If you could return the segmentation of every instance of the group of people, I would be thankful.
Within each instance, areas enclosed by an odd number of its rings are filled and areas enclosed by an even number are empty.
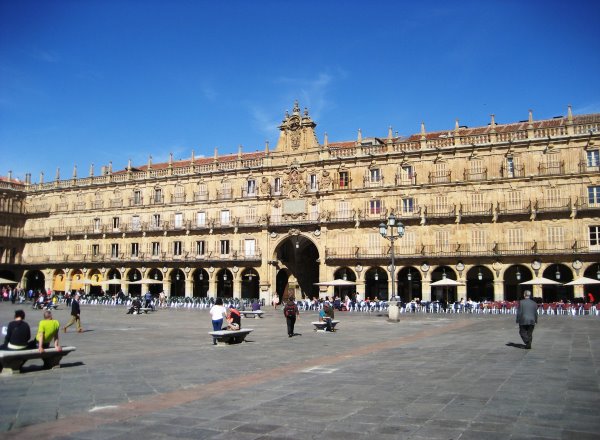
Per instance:
[[[217,298],[214,305],[210,308],[209,312],[211,316],[212,323],[214,331],[219,331],[224,329],[229,330],[237,330],[241,329],[241,313],[232,305],[228,308],[224,307],[222,298]],[[213,344],[217,346],[217,338],[213,337]],[[224,322],[227,322],[227,326],[223,328]]]
[[[55,347],[58,351],[62,350],[59,341],[59,335],[60,325],[59,321],[53,319],[52,311],[48,310],[44,311],[43,318],[39,323],[37,333],[35,338],[31,340],[31,332],[29,324],[25,320],[25,312],[21,309],[17,309],[14,314],[14,320],[9,323],[7,327],[4,342],[0,347],[1,350],[13,350],[38,349],[40,353],[49,348],[52,341]]]

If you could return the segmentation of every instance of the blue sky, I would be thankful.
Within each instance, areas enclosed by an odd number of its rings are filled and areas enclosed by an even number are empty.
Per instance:
[[[42,170],[48,182],[60,167],[62,179],[69,179],[76,164],[79,177],[87,176],[92,162],[96,173],[111,160],[115,170],[124,168],[130,158],[134,165],[144,165],[151,154],[154,162],[166,161],[171,151],[176,159],[212,154],[217,146],[221,154],[236,152],[239,145],[246,151],[262,150],[266,139],[274,146],[278,137],[277,126],[296,98],[315,120],[320,142],[327,131],[330,142],[355,139],[360,127],[364,136],[386,136],[389,124],[402,136],[418,132],[423,120],[428,131],[452,129],[456,118],[465,126],[487,125],[493,112],[498,123],[524,120],[531,108],[536,120],[565,114],[569,103],[575,113],[600,112],[600,25],[600,2],[586,1],[316,1],[174,1],[108,0],[104,1],[0,0],[0,174],[23,178],[28,171],[36,183]]]

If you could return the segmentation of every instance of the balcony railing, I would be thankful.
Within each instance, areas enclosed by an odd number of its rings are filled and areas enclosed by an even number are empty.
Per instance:
[[[426,217],[434,218],[451,217],[455,216],[455,209],[454,205],[434,205],[426,208]]]
[[[398,173],[395,177],[395,185],[398,186],[407,186],[416,185],[417,183],[417,175],[418,174],[414,173],[408,176],[403,174],[402,175],[398,175]]]
[[[179,194],[175,195],[172,195],[171,199],[171,203],[184,203],[186,200],[186,195],[184,194]]]
[[[485,216],[492,215],[493,209],[493,205],[490,203],[486,204],[469,204],[461,206],[461,214],[465,216]]]
[[[57,203],[56,206],[56,211],[67,211],[68,209],[68,204],[67,202],[63,202],[61,203]]]
[[[133,197],[129,198],[129,206],[142,206],[143,204],[143,197]]]
[[[487,180],[487,169],[476,171],[465,169],[463,175],[465,181],[478,181]]]
[[[117,198],[115,199],[111,199],[109,202],[109,206],[112,208],[118,208],[123,207],[123,199],[121,198]]]
[[[384,185],[383,176],[381,179],[377,180],[369,180],[367,177],[364,181],[364,188],[379,188],[383,186]]]
[[[531,201],[521,201],[519,202],[501,202],[498,204],[499,210],[500,215],[520,214],[529,214],[531,211]]]
[[[525,173],[525,169],[524,165],[514,165],[512,168],[505,165],[502,165],[500,169],[500,176],[503,178],[513,178],[524,177]]]
[[[445,172],[430,172],[428,176],[428,181],[430,184],[439,183],[447,183],[451,182],[451,171]]]
[[[104,202],[101,200],[95,200],[92,205],[93,207],[93,209],[102,209],[104,205]]]
[[[536,200],[535,205],[537,211],[540,212],[565,211],[569,211],[571,208],[571,202],[570,198],[560,198],[558,199],[540,199]]]
[[[220,190],[222,191],[217,191],[217,200],[228,200],[232,199],[233,195],[233,194],[232,190]]]
[[[398,244],[394,247],[394,255],[406,258],[439,257],[465,257],[482,256],[495,257],[499,255],[546,255],[572,253],[582,254],[589,253],[596,253],[600,250],[598,246],[590,246],[588,241],[563,240],[554,242],[534,241],[515,243],[495,243],[481,244],[463,243],[406,245]],[[375,259],[390,259],[390,246],[365,247],[356,246],[352,247],[326,247],[325,252],[325,259],[336,259],[362,260]]]
[[[154,195],[154,196],[150,198],[150,205],[160,205],[164,204],[164,196],[162,195]]]
[[[578,165],[580,174],[581,173],[596,173],[600,172],[600,164],[592,165],[587,163],[589,162],[585,161],[580,161]]]
[[[74,205],[74,210],[81,211],[85,210],[86,208],[86,203],[84,202],[76,202]]]
[[[564,174],[564,162],[557,163],[543,163],[539,164],[538,168],[538,172],[540,176],[555,175],[560,175]]]
[[[208,201],[209,197],[209,195],[207,191],[205,192],[195,192],[194,195],[194,201],[198,202],[199,201]]]

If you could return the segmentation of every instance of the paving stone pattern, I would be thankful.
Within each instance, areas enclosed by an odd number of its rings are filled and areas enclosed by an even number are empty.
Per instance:
[[[283,311],[267,308],[264,319],[243,319],[241,325],[255,329],[244,344],[214,347],[208,333],[212,328],[207,310],[162,310],[148,315],[125,315],[125,308],[82,306],[83,333],[69,332],[60,336],[63,345],[76,345],[77,351],[63,358],[61,370],[42,371],[40,361],[31,361],[20,375],[0,377],[0,439],[233,439],[343,439],[444,439],[600,439],[600,317],[542,316],[535,330],[532,350],[522,349],[513,315],[406,315],[394,324],[381,314],[335,313],[340,322],[337,333],[315,333],[310,322],[316,319],[316,312],[303,312],[296,325],[297,336],[288,339]],[[0,303],[0,324],[9,323],[17,306]],[[26,307],[27,320],[34,332],[42,313]],[[64,306],[53,314],[64,324],[68,319],[68,311]]]

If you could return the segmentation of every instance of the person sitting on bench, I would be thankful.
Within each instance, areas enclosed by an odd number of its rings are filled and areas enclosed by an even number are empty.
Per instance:
[[[136,314],[140,314],[141,302],[139,298],[137,297],[135,297],[133,301],[131,306],[128,311],[127,314],[134,314],[134,311]]]
[[[0,348],[2,350],[22,350],[30,348],[32,343],[30,340],[31,335],[30,328],[27,322],[25,322],[25,311],[19,309],[14,312],[14,320],[9,323],[7,327],[7,332],[5,338],[4,343]]]
[[[241,315],[239,311],[232,305],[231,307],[230,305],[229,313],[227,317],[227,330],[237,330],[241,329]]]
[[[51,310],[46,310],[43,315],[44,319],[39,322],[37,335],[36,338],[39,352],[43,353],[45,349],[50,348],[50,342],[54,341],[54,347],[59,351],[63,351],[59,343],[59,335],[60,325],[59,321],[53,319]]]
[[[330,305],[326,303],[323,308],[319,312],[319,321],[321,322],[325,322],[326,326],[326,331],[330,332],[333,330],[332,327],[331,323],[333,318],[333,311],[331,305]]]

